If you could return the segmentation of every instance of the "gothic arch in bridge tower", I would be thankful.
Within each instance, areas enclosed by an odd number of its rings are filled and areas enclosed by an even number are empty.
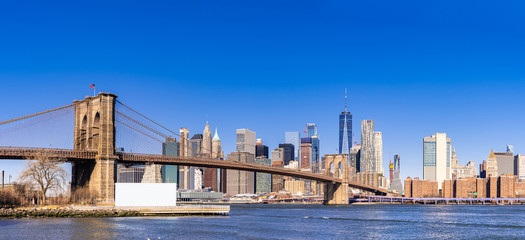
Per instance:
[[[325,174],[331,176],[342,179],[342,183],[325,183],[325,191],[324,204],[348,204],[349,200],[348,181],[348,160],[347,162],[348,154],[330,154],[325,156]]]
[[[87,115],[84,115],[81,126],[79,140],[79,149],[85,149],[87,145],[86,146],[87,138]]]
[[[92,141],[91,148],[95,150],[98,149],[99,143],[100,125],[100,114],[98,111],[95,115],[93,122],[92,131]]]

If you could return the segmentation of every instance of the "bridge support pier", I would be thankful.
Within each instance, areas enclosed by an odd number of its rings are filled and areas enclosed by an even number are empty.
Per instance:
[[[115,158],[97,158],[89,184],[90,191],[97,201],[107,203],[114,203],[115,199],[116,166]]]
[[[325,174],[333,176],[342,179],[342,183],[325,183],[324,199],[323,204],[327,205],[344,204],[349,204],[349,197],[348,174],[348,163],[347,165],[348,154],[330,154],[325,156]]]
[[[328,205],[336,205],[349,204],[349,189],[348,184],[334,183],[336,184],[330,183],[325,183],[324,201],[323,204]]]

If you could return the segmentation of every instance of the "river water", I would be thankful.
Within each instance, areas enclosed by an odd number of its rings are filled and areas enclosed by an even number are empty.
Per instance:
[[[308,205],[232,205],[230,216],[224,217],[137,217],[115,218],[53,218],[0,220],[0,239],[206,239],[495,239],[525,239],[525,206],[433,205],[360,205],[338,206]]]

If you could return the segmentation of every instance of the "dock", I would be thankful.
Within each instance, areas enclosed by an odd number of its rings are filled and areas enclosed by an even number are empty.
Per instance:
[[[228,216],[230,211],[230,205],[209,205],[201,204],[203,205],[193,204],[189,205],[182,205],[162,207],[118,207],[117,209],[133,210],[137,211],[146,216],[159,215],[171,215],[184,216],[205,215],[209,215]]]

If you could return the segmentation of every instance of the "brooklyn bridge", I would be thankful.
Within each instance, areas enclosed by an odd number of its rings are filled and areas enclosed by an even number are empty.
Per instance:
[[[0,159],[10,159],[17,160],[45,158],[63,162],[70,162],[72,167],[71,188],[87,186],[92,194],[101,202],[112,203],[115,197],[116,167],[118,163],[132,164],[155,164],[205,167],[267,173],[312,180],[324,183],[324,204],[348,204],[349,188],[361,189],[377,195],[386,195],[388,190],[350,181],[349,170],[346,154],[331,154],[325,155],[324,173],[315,173],[286,168],[268,166],[252,163],[247,163],[210,158],[209,156],[173,156],[145,153],[145,142],[163,142],[159,138],[168,136],[155,129],[161,129],[171,134],[183,137],[147,117],[143,114],[117,100],[117,96],[110,93],[100,93],[96,96],[87,97],[83,100],[75,101],[70,105],[13,119],[0,122]],[[126,144],[137,150],[117,151],[117,141],[119,146]],[[55,142],[51,139],[60,139]],[[65,147],[52,147],[58,145]],[[56,143],[61,141],[62,145]]]

